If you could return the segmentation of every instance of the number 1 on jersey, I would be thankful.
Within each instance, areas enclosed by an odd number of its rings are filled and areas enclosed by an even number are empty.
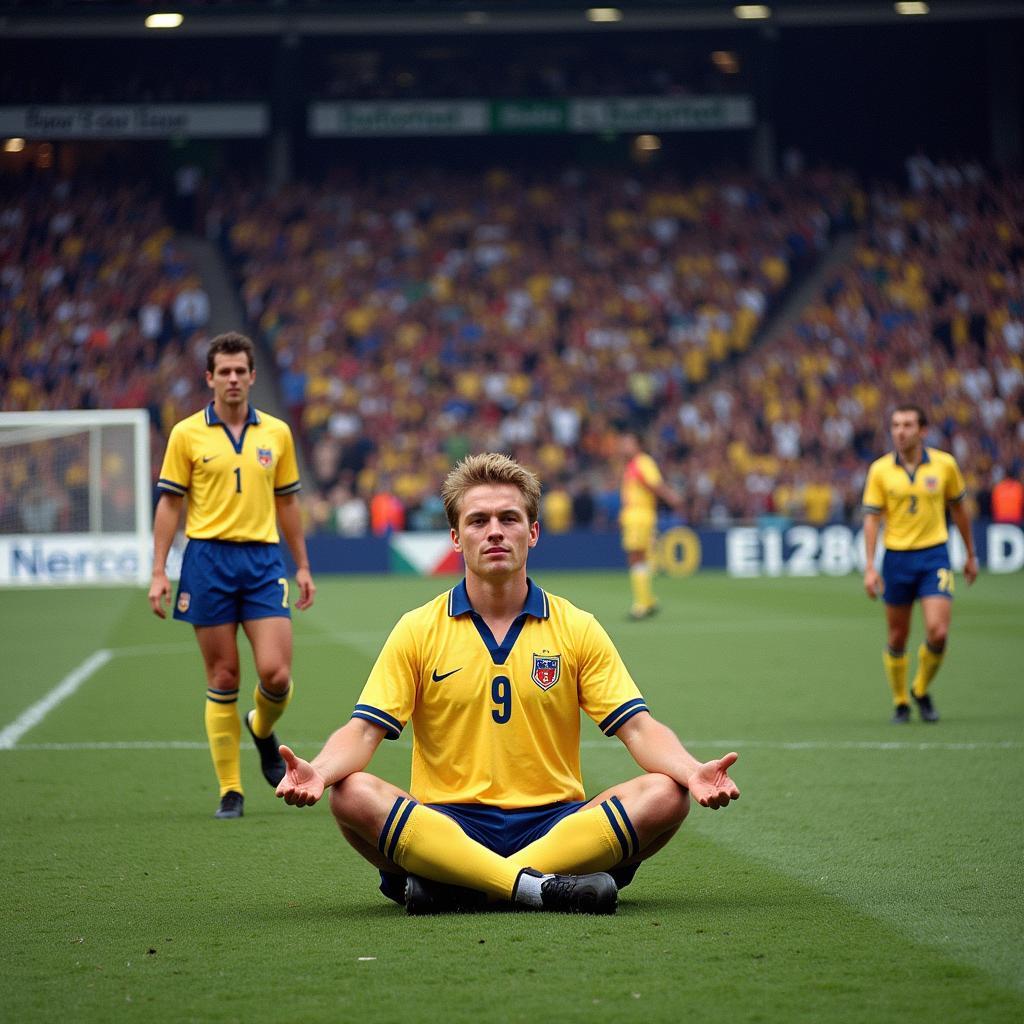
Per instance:
[[[241,493],[242,489],[241,484],[241,467],[234,468],[234,472],[236,479],[236,493]]]

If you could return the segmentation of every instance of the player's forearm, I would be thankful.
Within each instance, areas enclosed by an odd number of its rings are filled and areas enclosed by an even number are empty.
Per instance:
[[[309,569],[309,562],[301,520],[301,515],[297,495],[289,495],[277,499],[276,506],[278,525],[295,563],[297,569]]]
[[[164,572],[168,555],[176,533],[183,501],[181,497],[164,493],[159,499],[154,517],[153,530],[153,572]]]
[[[880,517],[875,514],[869,513],[864,516],[863,531],[866,559],[866,566],[870,568],[874,565],[875,554],[880,527]]]
[[[967,558],[975,558],[975,552],[973,536],[970,519],[966,511],[961,504],[957,503],[950,506],[950,512],[955,524],[963,539],[965,546]]]
[[[372,758],[384,735],[383,730],[359,719],[351,719],[346,725],[335,731],[328,739],[320,753],[310,763],[324,781],[325,787],[329,787],[350,775],[366,768]]]
[[[658,488],[656,492],[663,502],[674,508],[678,507],[682,500],[675,490],[666,484],[662,484]]]
[[[689,753],[672,730],[649,715],[637,715],[621,729],[619,735],[637,764],[648,773],[659,773],[669,776],[682,786],[687,787],[690,777],[702,762]]]

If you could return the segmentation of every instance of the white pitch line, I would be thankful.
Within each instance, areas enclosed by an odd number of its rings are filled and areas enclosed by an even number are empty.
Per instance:
[[[91,676],[111,660],[113,654],[105,648],[96,651],[63,679],[57,686],[38,702],[27,709],[0,732],[0,750],[13,748],[21,736],[40,723],[47,714],[69,697]]]
[[[1010,740],[945,742],[923,741],[919,742],[901,741],[770,741],[730,739],[726,740],[686,740],[686,746],[699,746],[718,747],[741,750],[745,748],[773,749],[790,751],[813,750],[868,750],[889,751],[916,750],[927,751],[931,750],[952,751],[1007,750],[1024,748],[1024,743]]]
[[[28,708],[0,732],[0,751],[14,749],[23,735],[41,722],[47,714],[69,697],[91,676],[115,657],[146,657],[170,654],[195,653],[195,643],[172,642],[148,645],[137,645],[97,650],[61,681],[58,685],[39,701]],[[380,634],[364,632],[340,633],[325,635],[314,635],[295,639],[298,646],[315,646],[337,644],[367,645],[372,639],[374,645],[370,653],[375,653],[379,646]],[[39,749],[65,749],[62,745]],[[68,749],[91,749],[87,746]],[[25,745],[17,749],[32,749]]]
[[[698,740],[686,739],[687,748],[734,749],[738,750],[761,749],[789,751],[819,750],[912,751],[952,751],[1015,750],[1024,748],[1024,743],[1007,740],[997,741],[926,742],[848,741],[839,742],[819,741],[772,741],[733,739],[727,740]],[[206,742],[177,740],[155,741],[136,741],[107,741],[64,743],[44,743],[0,746],[0,750],[36,751],[175,750],[208,750]],[[583,748],[625,753],[624,747],[607,740],[593,739],[580,742]],[[298,748],[318,748],[324,741],[295,739],[291,742]],[[401,739],[396,746],[410,748],[411,742]]]

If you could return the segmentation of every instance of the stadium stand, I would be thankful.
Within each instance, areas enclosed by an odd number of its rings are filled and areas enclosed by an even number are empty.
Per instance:
[[[286,187],[226,186],[211,195],[211,219],[233,264],[249,320],[273,354],[281,394],[308,456],[307,507],[311,527],[354,535],[374,529],[439,527],[444,515],[432,496],[450,462],[473,448],[502,447],[540,470],[552,486],[545,514],[553,528],[608,526],[615,520],[618,486],[610,461],[617,426],[646,429],[669,479],[685,496],[685,520],[694,523],[781,517],[818,524],[855,520],[866,463],[887,446],[883,411],[897,401],[918,401],[933,413],[932,443],[955,452],[985,512],[991,488],[1024,472],[1024,185],[1019,177],[990,178],[977,164],[935,163],[917,154],[906,190],[883,184],[861,192],[850,175],[821,171],[767,184],[732,174],[683,183],[663,174],[563,168],[552,174],[421,172]],[[205,401],[200,361],[208,303],[157,199],[139,186],[100,187],[83,181],[9,192],[0,205],[0,387],[3,410],[142,406],[151,412],[155,466],[169,425]],[[836,230],[862,220],[849,256],[788,328],[764,346],[755,343],[792,279],[827,250]],[[76,480],[54,478],[52,466],[4,466],[5,503],[35,484],[29,515],[74,524]]]
[[[238,273],[249,317],[274,351],[290,416],[303,432],[321,498],[340,485],[367,501],[388,486],[410,511],[418,511],[451,460],[473,448],[501,446],[550,476],[587,477],[600,489],[615,425],[649,426],[750,346],[754,334],[793,276],[827,247],[830,233],[847,218],[853,185],[844,175],[821,174],[774,186],[735,176],[684,183],[660,175],[644,181],[626,172],[565,170],[522,176],[500,168],[480,177],[449,174],[383,175],[372,184],[297,185],[273,194],[254,188],[227,188],[213,210]]]
[[[746,518],[773,512],[810,522],[856,518],[867,462],[889,448],[885,411],[902,401],[921,404],[932,418],[929,443],[954,453],[967,475],[969,488],[987,503],[989,490],[1003,477],[1019,477],[1024,466],[1024,230],[1020,215],[1024,184],[1020,177],[990,178],[976,165],[936,164],[925,182],[906,190],[879,186],[870,194],[870,215],[850,258],[785,336],[751,356],[724,385],[686,413],[697,426],[683,431],[684,440],[697,440],[693,430],[708,430],[726,456],[708,488],[718,502],[726,494],[728,516]],[[748,413],[741,420],[722,420],[721,414],[742,402]],[[678,468],[684,481],[693,478],[685,460]],[[698,519],[713,513],[711,505],[696,509]]]
[[[158,467],[167,431],[176,420],[206,402],[203,385],[204,326],[209,313],[205,292],[189,260],[175,242],[160,201],[144,187],[85,181],[61,180],[0,196],[0,411],[27,411],[63,409],[146,408],[151,412],[154,465]],[[5,459],[0,470],[0,489],[7,503],[17,504],[22,490],[35,484],[46,492],[49,500],[37,502],[49,518],[63,516],[63,529],[76,529],[82,473],[80,459],[65,458],[59,447],[41,447],[37,458],[62,459],[59,480],[54,466]],[[5,516],[12,529],[19,524]]]

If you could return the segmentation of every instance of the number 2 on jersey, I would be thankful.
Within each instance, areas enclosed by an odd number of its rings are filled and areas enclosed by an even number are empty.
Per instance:
[[[511,716],[512,704],[511,706],[512,690],[510,678],[503,676],[497,676],[492,681],[491,693],[492,701],[496,706],[491,712],[493,720],[498,724],[504,724],[508,722]]]

